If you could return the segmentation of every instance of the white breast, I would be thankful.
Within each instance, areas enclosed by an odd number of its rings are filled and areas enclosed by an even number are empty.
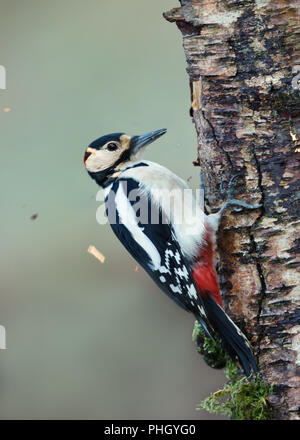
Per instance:
[[[152,201],[161,207],[167,218],[172,225],[175,233],[176,238],[179,243],[184,254],[190,257],[197,256],[205,233],[204,221],[205,215],[198,200],[197,201],[192,190],[185,181],[166,168],[150,161],[142,161],[149,165],[128,169],[121,173],[122,177],[133,178],[140,182],[141,187],[150,197]]]

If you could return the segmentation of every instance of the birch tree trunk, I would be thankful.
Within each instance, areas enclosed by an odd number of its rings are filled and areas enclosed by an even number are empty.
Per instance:
[[[205,177],[209,206],[216,208],[221,206],[219,184],[241,171],[244,176],[244,186],[240,187],[239,198],[254,204],[263,203],[261,210],[227,214],[222,223],[219,236],[219,277],[226,310],[245,332],[251,341],[259,361],[262,376],[269,384],[274,383],[274,393],[270,399],[275,419],[300,419],[300,281],[299,277],[300,223],[300,142],[300,9],[295,0],[181,0],[181,6],[163,14],[167,20],[176,23],[182,34],[191,91],[191,112],[198,136],[198,155],[196,163],[201,166]]]

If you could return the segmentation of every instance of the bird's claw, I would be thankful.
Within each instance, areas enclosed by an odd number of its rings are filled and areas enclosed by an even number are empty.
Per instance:
[[[221,182],[220,191],[221,189],[221,194],[227,199],[225,203],[219,212],[220,212],[221,215],[227,208],[232,207],[233,212],[240,212],[244,210],[242,209],[252,209],[250,210],[258,209],[262,207],[262,204],[257,205],[253,205],[240,200],[235,199],[234,197],[236,188],[235,187],[235,182],[237,178],[242,177],[242,174],[235,174],[230,180],[228,185],[228,189],[227,192],[224,188],[223,182]]]
[[[231,178],[228,184],[228,188],[227,191],[224,187],[224,183],[225,182],[221,181],[220,190],[224,198],[230,199],[234,199],[234,195],[236,191],[235,183],[237,179],[242,177],[243,175],[239,173],[231,177]]]

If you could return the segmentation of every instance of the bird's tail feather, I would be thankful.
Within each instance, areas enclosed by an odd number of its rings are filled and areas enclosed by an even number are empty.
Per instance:
[[[256,374],[258,370],[249,342],[245,336],[224,311],[208,294],[203,300],[206,311],[213,328],[219,335],[231,357],[237,355],[245,373],[249,377],[251,374],[251,368],[254,374]]]

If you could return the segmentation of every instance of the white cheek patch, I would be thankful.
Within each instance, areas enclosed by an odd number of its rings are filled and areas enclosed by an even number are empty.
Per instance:
[[[113,152],[106,150],[94,150],[97,152],[92,152],[90,156],[86,159],[85,165],[88,171],[92,172],[96,172],[104,170],[108,168],[113,165],[118,159],[119,158],[122,151],[118,150]]]

